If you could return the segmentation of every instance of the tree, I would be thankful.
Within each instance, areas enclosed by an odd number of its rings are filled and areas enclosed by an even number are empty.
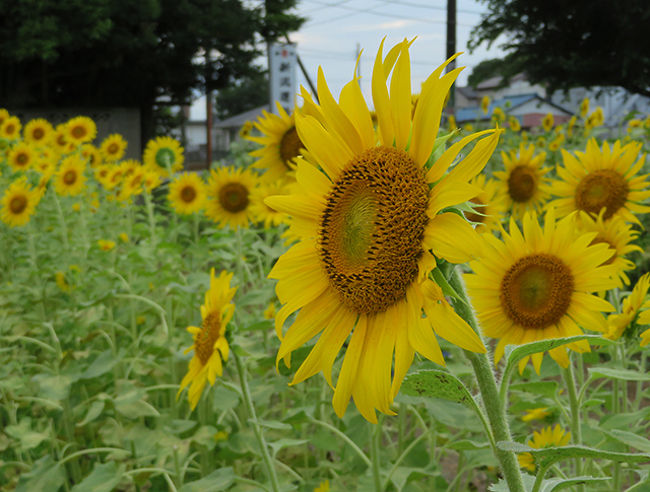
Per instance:
[[[488,7],[488,12],[472,32],[469,45],[471,51],[486,41],[490,45],[503,35],[507,39],[503,46],[510,56],[500,65],[511,73],[523,70],[531,82],[546,85],[550,91],[565,90],[578,86],[620,86],[631,92],[650,96],[650,55],[647,28],[650,23],[650,3],[646,0],[622,0],[616,3],[609,0],[576,0],[569,2],[562,0],[482,0]]]
[[[178,105],[190,103],[192,90],[213,91],[228,87],[240,79],[255,75],[260,69],[253,64],[265,48],[264,39],[269,36],[279,36],[299,27],[303,19],[286,12],[297,0],[266,0],[269,6],[236,0],[114,0],[0,0],[0,103],[8,107],[34,107],[135,106],[140,108],[143,141],[152,136],[154,127],[154,108],[156,104]],[[265,15],[268,8],[272,15]]]

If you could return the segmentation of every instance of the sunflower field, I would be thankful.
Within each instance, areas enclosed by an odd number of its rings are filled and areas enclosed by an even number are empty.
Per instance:
[[[82,115],[56,126],[43,119],[24,121],[0,108],[0,490],[25,492],[144,491],[407,491],[650,491],[650,344],[649,177],[650,115],[630,115],[624,128],[604,129],[603,111],[586,100],[569,122],[556,126],[550,113],[539,127],[524,129],[507,108],[495,108],[490,126],[480,122],[457,129],[453,116],[443,114],[447,96],[461,69],[436,68],[418,90],[412,88],[408,40],[389,47],[379,46],[372,74],[372,97],[364,98],[356,77],[343,87],[337,102],[320,71],[317,96],[302,89],[295,113],[266,114],[244,126],[227,159],[202,172],[184,172],[184,148],[167,135],[150,140],[140,160],[124,159],[128,142],[117,132],[98,142],[95,121]]]

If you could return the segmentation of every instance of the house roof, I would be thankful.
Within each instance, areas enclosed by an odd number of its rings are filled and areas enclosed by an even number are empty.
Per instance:
[[[457,109],[455,117],[457,122],[463,122],[481,120],[489,120],[495,108],[500,107],[506,111],[510,111],[534,99],[549,105],[568,115],[572,113],[564,108],[548,100],[541,97],[535,93],[505,96],[497,100],[492,101],[489,106],[486,114],[478,106],[474,107],[462,108]]]
[[[220,121],[215,122],[213,125],[216,128],[238,128],[242,126],[246,121],[252,121],[256,119],[261,116],[263,110],[269,111],[269,105],[267,104],[233,116]]]

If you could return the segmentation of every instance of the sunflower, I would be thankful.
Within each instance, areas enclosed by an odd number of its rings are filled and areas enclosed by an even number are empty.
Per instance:
[[[250,121],[246,121],[242,126],[239,131],[239,137],[242,138],[247,138],[250,134],[253,128],[253,122]]]
[[[458,128],[457,125],[456,119],[454,115],[449,115],[447,120],[449,133],[457,129]]]
[[[105,161],[111,162],[115,162],[123,157],[127,147],[127,143],[120,134],[111,134],[102,141],[99,150]]]
[[[492,113],[492,118],[493,122],[497,123],[501,123],[506,120],[506,116],[502,108],[497,106],[498,107],[495,107]]]
[[[483,97],[480,104],[481,109],[484,114],[487,114],[488,112],[489,107],[490,103],[490,99],[488,95],[484,96]]]
[[[510,116],[508,119],[508,123],[511,130],[515,132],[519,132],[521,130],[521,126],[520,122],[518,118],[514,116]]]
[[[267,197],[277,195],[284,195],[288,193],[287,186],[284,180],[276,180],[275,182],[265,183],[261,183],[252,190],[251,195],[251,204],[250,208],[253,216],[258,222],[262,222],[267,229],[279,225],[287,220],[286,214],[277,211],[265,204],[264,201]]]
[[[34,148],[29,144],[23,141],[17,143],[9,150],[8,157],[8,162],[11,168],[15,171],[21,171],[23,172],[33,166],[38,157],[38,154]]]
[[[145,167],[144,170],[145,172],[143,180],[145,190],[148,194],[154,189],[161,185],[161,178],[160,173],[156,170],[149,169]]]
[[[25,141],[35,145],[47,145],[54,134],[54,130],[51,124],[47,120],[40,118],[29,120],[25,127],[23,133],[24,139]]]
[[[646,179],[647,175],[636,176],[644,165],[645,153],[641,158],[637,158],[642,147],[642,142],[632,142],[624,146],[617,140],[612,147],[605,141],[601,151],[595,139],[590,139],[587,144],[585,152],[576,152],[576,157],[562,149],[564,167],[557,166],[557,174],[562,179],[553,184],[553,193],[558,197],[548,205],[557,207],[558,215],[566,215],[575,210],[581,210],[596,216],[605,208],[603,217],[605,221],[615,216],[620,216],[627,222],[639,222],[633,213],[645,213],[650,211],[650,207],[641,203],[650,197],[649,183]]]
[[[58,124],[54,130],[52,141],[54,148],[61,154],[69,153],[73,151],[75,147],[74,144],[69,141],[67,137],[66,124]]]
[[[603,220],[604,210],[602,210],[596,219],[592,218],[589,214],[582,212],[576,215],[576,227],[586,232],[595,232],[596,236],[592,242],[595,243],[603,243],[607,244],[611,252],[611,256],[604,264],[613,265],[617,268],[618,288],[624,285],[629,285],[629,279],[624,271],[633,270],[636,266],[633,262],[625,258],[625,255],[629,254],[634,251],[643,252],[641,247],[631,243],[638,237],[639,233],[626,223],[619,217],[614,217],[608,221]]]
[[[217,376],[221,376],[223,371],[222,360],[227,362],[229,351],[229,345],[225,336],[226,328],[234,313],[235,305],[231,302],[237,289],[236,287],[229,287],[233,274],[223,271],[216,278],[214,269],[211,269],[210,287],[205,296],[205,302],[201,307],[202,327],[190,326],[186,330],[193,335],[193,343],[184,353],[194,350],[194,355],[190,361],[187,373],[181,382],[177,398],[186,387],[190,385],[188,397],[192,410],[196,407],[206,383],[214,384]]]
[[[301,155],[301,150],[304,146],[297,132],[295,122],[295,112],[290,115],[278,104],[278,115],[263,111],[263,115],[252,125],[263,135],[259,136],[248,135],[246,138],[263,146],[263,147],[249,153],[258,159],[252,166],[265,172],[262,177],[264,182],[271,182],[284,177],[295,169],[294,159]]]
[[[565,446],[569,443],[571,436],[571,432],[565,432],[558,423],[553,429],[549,426],[544,428],[538,432],[534,430],[533,439],[528,441],[528,446],[536,449],[540,449],[552,447]],[[533,472],[535,471],[534,459],[531,453],[523,453],[518,456],[519,463],[521,467]]]
[[[81,153],[84,158],[91,168],[96,168],[100,166],[103,162],[101,153],[98,148],[91,144],[84,144],[81,148]]]
[[[208,184],[208,200],[206,204],[206,215],[223,227],[228,223],[233,229],[239,226],[247,227],[251,216],[250,203],[250,193],[254,189],[258,179],[250,170],[243,170],[232,167],[222,167],[218,169],[212,169]]]
[[[640,334],[641,339],[640,342],[640,347],[644,347],[650,344],[650,329],[646,330]],[[646,317],[643,324],[650,324],[650,317]],[[650,311],[645,311],[649,314],[650,314]],[[639,323],[641,324],[640,320]]]
[[[147,144],[143,156],[144,165],[157,170],[165,176],[172,172],[182,170],[184,161],[183,148],[178,141],[170,137],[164,136],[150,140]]]
[[[560,133],[551,141],[550,141],[548,146],[549,150],[553,151],[557,151],[558,150],[565,139],[564,134]]]
[[[623,300],[621,308],[621,313],[610,314],[607,321],[607,327],[606,338],[617,340],[622,336],[628,326],[632,325],[636,318],[639,316],[639,324],[645,324],[648,322],[642,323],[648,315],[646,314],[641,318],[640,313],[645,311],[648,306],[644,302],[650,286],[650,273],[646,273],[640,278],[630,294]]]
[[[567,129],[566,133],[568,137],[572,137],[574,127],[577,121],[577,119],[575,115],[570,118],[570,119],[567,125]]]
[[[531,210],[539,212],[546,201],[550,196],[550,180],[546,176],[550,169],[542,167],[546,156],[545,152],[535,153],[535,145],[526,146],[524,143],[520,143],[518,151],[514,149],[507,153],[501,152],[502,159],[506,170],[495,172],[494,176],[499,180],[502,195],[504,195],[507,209],[511,209],[515,218],[520,219],[525,212]]]
[[[112,190],[122,183],[123,177],[124,172],[121,166],[110,166],[106,178],[102,182],[106,190]]]
[[[128,174],[124,174],[122,182],[122,186],[117,200],[125,201],[132,196],[136,196],[140,194],[144,191],[144,185],[145,169],[139,165]]]
[[[111,240],[99,239],[97,242],[97,244],[100,249],[101,250],[106,252],[110,251],[115,248],[116,242]]]
[[[56,174],[54,185],[56,192],[60,195],[76,196],[83,190],[85,184],[86,178],[84,174],[85,162],[75,155],[64,158]]]
[[[507,207],[504,195],[498,192],[498,184],[494,179],[486,180],[485,174],[479,174],[470,183],[482,191],[470,200],[470,204],[473,208],[475,212],[465,212],[464,215],[470,222],[476,223],[476,230],[479,232],[487,232],[499,229],[502,218]]]
[[[75,146],[90,142],[97,136],[97,130],[95,122],[91,118],[83,116],[78,116],[70,119],[66,124],[66,139]]]
[[[430,168],[426,165],[436,141],[444,99],[461,68],[441,76],[443,69],[454,57],[434,71],[423,84],[416,112],[411,113],[409,42],[405,40],[392,48],[384,59],[382,40],[375,62],[372,78],[372,93],[376,110],[379,144],[356,76],[342,89],[339,103],[331,96],[321,68],[318,73],[319,104],[296,113],[297,132],[309,155],[319,167],[298,159],[295,185],[290,195],[270,197],[264,203],[291,216],[293,230],[301,240],[278,259],[268,277],[278,279],[276,294],[283,305],[276,315],[276,329],[282,341],[277,357],[288,363],[291,352],[320,333],[320,337],[290,383],[294,385],[321,371],[332,386],[331,368],[339,351],[350,337],[333,396],[333,408],[342,417],[352,397],[361,414],[372,423],[377,421],[375,410],[392,415],[390,406],[417,351],[438,364],[445,364],[435,333],[460,347],[476,352],[486,351],[478,335],[457,315],[446,300],[440,287],[428,277],[437,264],[434,255],[458,264],[469,259],[478,235],[460,215],[442,210],[467,201],[476,195],[476,188],[467,182],[480,172],[496,146],[500,132],[489,130],[466,137],[446,150]],[[485,134],[468,155],[447,174],[450,165],[464,146]],[[300,310],[284,336],[281,330],[289,315]],[[390,90],[386,86],[392,71]]]
[[[582,101],[580,105],[580,114],[581,118],[585,118],[589,112],[590,102],[588,97],[585,97]]]
[[[26,176],[22,176],[10,184],[6,190],[0,202],[3,206],[0,210],[0,219],[5,223],[11,227],[21,226],[27,223],[34,212],[41,196],[38,190],[33,189],[28,185]]]
[[[173,180],[169,186],[168,199],[177,214],[192,214],[200,211],[205,205],[207,193],[205,184],[202,179],[198,174],[185,172]]]
[[[11,116],[9,112],[4,108],[0,108],[0,125],[8,118]]]
[[[538,407],[540,408],[535,408],[527,410],[525,415],[521,417],[521,421],[528,422],[535,420],[542,420],[551,414],[551,413],[547,407]]]
[[[0,138],[4,138],[10,140],[14,140],[20,138],[21,123],[18,117],[14,116],[9,116],[3,120],[2,124],[0,124]]]
[[[608,246],[602,243],[592,244],[595,234],[576,231],[573,218],[568,217],[556,223],[553,208],[546,213],[544,228],[540,227],[536,213],[526,213],[523,218],[523,235],[513,218],[510,222],[509,233],[502,231],[503,240],[484,234],[484,244],[479,249],[484,256],[469,263],[474,273],[466,275],[467,288],[485,335],[499,340],[495,350],[495,364],[501,359],[507,344],[518,345],[541,340],[579,335],[583,333],[579,326],[603,332],[607,324],[600,311],[614,311],[610,303],[590,293],[615,287],[615,281],[611,278],[616,272],[616,266],[605,264],[611,255]],[[564,368],[569,362],[564,345],[549,351],[552,358]],[[589,351],[589,346],[585,340],[567,346],[578,352]],[[535,371],[539,374],[543,353],[531,355]],[[523,370],[530,357],[526,357],[519,363],[519,371]]]

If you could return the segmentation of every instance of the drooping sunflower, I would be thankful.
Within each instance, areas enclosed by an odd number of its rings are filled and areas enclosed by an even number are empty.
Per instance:
[[[263,113],[253,125],[263,135],[259,136],[249,134],[246,138],[263,146],[262,148],[252,151],[250,155],[259,159],[252,166],[264,172],[261,179],[265,182],[272,182],[282,178],[295,169],[294,159],[301,155],[301,150],[304,146],[297,132],[295,122],[295,112],[290,115],[283,109],[281,105],[277,104],[279,114],[274,114],[263,111]]]
[[[586,232],[595,232],[596,236],[592,243],[603,243],[607,244],[612,254],[605,264],[614,265],[617,269],[618,287],[621,288],[624,284],[629,286],[629,279],[625,272],[636,267],[635,263],[624,257],[634,251],[643,252],[641,247],[632,243],[638,236],[639,232],[633,229],[630,225],[625,223],[621,217],[614,217],[608,221],[603,220],[604,211],[601,212],[596,219],[592,218],[589,214],[582,212],[575,215],[576,219],[576,227]]]
[[[482,191],[471,199],[469,204],[471,205],[475,212],[464,212],[466,219],[476,224],[476,230],[481,233],[488,232],[499,229],[502,218],[507,207],[507,203],[503,194],[498,192],[498,184],[494,179],[486,180],[486,174],[478,174],[470,183]]]
[[[31,167],[32,167],[37,159],[38,155],[37,151],[29,144],[23,141],[22,141],[15,144],[8,152],[8,162],[11,168],[15,171],[20,171],[24,172]]]
[[[208,190],[208,199],[206,203],[206,215],[224,228],[227,223],[232,228],[248,226],[251,216],[250,203],[250,194],[255,187],[259,178],[250,170],[237,169],[231,166],[212,169],[207,186]]]
[[[102,165],[103,161],[101,153],[98,148],[91,144],[84,144],[81,149],[81,153],[84,158],[89,166],[94,169]]]
[[[91,118],[84,116],[78,116],[70,119],[65,125],[66,131],[66,139],[76,146],[90,142],[97,136],[97,130],[95,122]]]
[[[558,423],[553,429],[549,426],[544,428],[539,431],[534,431],[533,435],[533,439],[528,441],[528,446],[537,449],[552,447],[566,446],[569,442],[571,438],[571,433],[563,430]],[[531,453],[523,453],[517,456],[521,467],[533,472],[535,471],[534,459]]]
[[[42,195],[36,190],[31,188],[27,182],[27,178],[22,176],[10,184],[4,193],[1,201],[2,207],[0,211],[0,218],[3,222],[11,227],[21,226],[29,222],[31,216],[35,211],[37,205]]]
[[[23,136],[25,141],[38,146],[47,145],[55,132],[52,126],[47,120],[40,118],[30,120],[26,125],[23,132]]]
[[[647,175],[637,175],[644,165],[645,153],[639,159],[639,153],[642,147],[642,142],[632,142],[622,146],[618,139],[612,147],[606,142],[599,148],[595,139],[590,139],[587,144],[585,152],[576,152],[576,157],[562,149],[564,166],[558,166],[557,171],[560,180],[553,183],[552,190],[558,198],[550,202],[548,206],[555,206],[560,217],[580,209],[596,217],[604,207],[603,219],[608,220],[615,216],[620,216],[627,222],[639,222],[634,213],[650,213],[650,207],[643,204],[650,196],[650,182],[646,181]]]
[[[143,162],[145,166],[156,169],[165,176],[172,172],[180,171],[183,167],[184,157],[183,148],[178,141],[173,138],[167,136],[163,136],[150,140],[147,144],[143,156]]]
[[[486,114],[488,113],[489,106],[490,104],[490,100],[489,96],[485,95],[487,96],[483,96],[480,106],[483,113]]]
[[[57,172],[54,183],[55,191],[60,195],[74,196],[79,194],[85,186],[86,178],[84,174],[85,166],[85,162],[76,155],[72,155],[63,159]]]
[[[650,285],[650,273],[647,273],[640,277],[631,293],[623,300],[620,313],[609,314],[607,322],[606,338],[616,340],[620,338],[628,327],[630,327],[643,310],[644,313],[648,306],[644,304]],[[640,321],[644,321],[647,314]],[[641,322],[638,324],[646,324]]]
[[[579,108],[580,112],[580,117],[585,118],[589,112],[589,110],[590,102],[588,97],[585,97],[582,101]]]
[[[445,151],[429,169],[426,165],[436,141],[444,99],[461,68],[440,76],[450,60],[435,70],[422,86],[416,111],[411,113],[409,41],[399,43],[384,57],[382,40],[371,77],[379,143],[356,76],[342,90],[338,104],[330,92],[321,69],[318,73],[318,98],[321,104],[296,112],[296,129],[313,163],[298,160],[295,185],[289,195],[266,198],[267,205],[291,216],[292,230],[301,240],[278,259],[268,277],[278,279],[276,294],[283,305],[276,315],[276,330],[282,341],[276,360],[288,360],[290,353],[320,333],[320,337],[290,383],[294,385],[321,371],[334,389],[333,406],[339,417],[345,413],[351,396],[363,417],[376,423],[376,410],[392,415],[390,406],[417,351],[434,362],[445,365],[436,334],[461,347],[478,353],[486,350],[477,334],[452,310],[438,285],[428,277],[439,257],[458,264],[470,258],[478,235],[460,215],[442,210],[473,198],[478,190],[467,182],[480,172],[497,144],[499,131],[489,130],[465,137]],[[448,168],[465,145],[485,135],[461,162],[448,173]],[[332,363],[349,337],[336,385],[332,384]],[[300,310],[285,335],[281,332],[288,316]],[[386,85],[391,74],[390,90]]]
[[[144,185],[145,169],[139,165],[129,173],[124,175],[120,192],[118,196],[118,200],[125,201],[129,199],[130,197],[140,195],[144,190]]]
[[[63,122],[55,127],[54,132],[52,139],[52,143],[54,147],[60,154],[65,154],[74,151],[75,145],[67,139],[66,125]]]
[[[542,420],[551,414],[551,413],[547,407],[537,407],[539,408],[534,408],[527,410],[525,415],[521,417],[521,421],[528,422],[535,420]]]
[[[501,359],[507,344],[518,345],[541,340],[579,335],[583,333],[580,327],[603,332],[607,324],[601,312],[613,311],[613,307],[606,301],[591,293],[611,289],[617,284],[612,278],[616,270],[615,266],[605,264],[611,255],[608,245],[602,243],[592,244],[595,233],[582,233],[576,230],[572,216],[556,223],[554,209],[548,209],[542,229],[535,213],[526,213],[523,218],[523,234],[512,218],[509,227],[509,233],[502,231],[503,241],[491,235],[483,235],[482,257],[469,263],[474,273],[465,276],[469,294],[485,335],[499,340],[495,350],[495,364]],[[567,367],[569,362],[565,346],[560,346],[549,351],[552,358],[562,367]],[[567,345],[573,350],[580,352],[590,351],[586,340]],[[539,374],[543,353],[531,355],[535,371]],[[530,357],[525,357],[518,365],[522,372]]]
[[[196,173],[191,173],[185,172],[178,176],[170,183],[169,188],[168,199],[177,214],[191,214],[196,213],[203,209],[205,205],[207,194],[206,186],[201,177]]]
[[[229,287],[234,274],[223,271],[216,278],[214,269],[211,269],[210,287],[205,296],[205,302],[201,307],[202,327],[190,326],[186,330],[193,335],[193,343],[184,353],[194,350],[194,355],[190,361],[187,373],[181,382],[177,397],[189,385],[188,397],[192,410],[196,407],[206,383],[214,384],[217,376],[221,376],[223,371],[223,362],[227,361],[229,353],[229,345],[225,336],[226,328],[234,313],[235,305],[231,302],[238,287]]]
[[[546,175],[550,169],[542,167],[546,156],[545,152],[535,153],[535,145],[527,145],[520,143],[518,151],[514,149],[507,153],[501,152],[502,159],[506,170],[493,173],[500,183],[501,192],[505,199],[507,209],[511,210],[514,217],[519,220],[526,211],[532,210],[539,213],[546,201],[550,196],[550,180]]]
[[[515,132],[519,132],[521,129],[521,124],[518,118],[514,116],[510,116],[508,119],[508,124],[511,130]]]
[[[285,180],[276,180],[275,182],[265,183],[261,183],[251,191],[251,212],[254,218],[259,222],[263,223],[265,228],[268,228],[279,225],[287,220],[286,214],[279,212],[265,204],[264,201],[269,196],[283,195],[288,193],[288,188]]]
[[[162,181],[160,174],[157,170],[153,170],[145,167],[144,169],[145,173],[143,180],[145,192],[149,193],[160,185]]]
[[[123,157],[127,147],[127,143],[120,134],[110,134],[101,142],[99,150],[105,161],[110,162],[115,162]]]
[[[22,126],[20,121],[18,117],[14,116],[7,116],[0,125],[0,138],[4,138],[10,140],[14,140],[20,138],[20,133]]]

